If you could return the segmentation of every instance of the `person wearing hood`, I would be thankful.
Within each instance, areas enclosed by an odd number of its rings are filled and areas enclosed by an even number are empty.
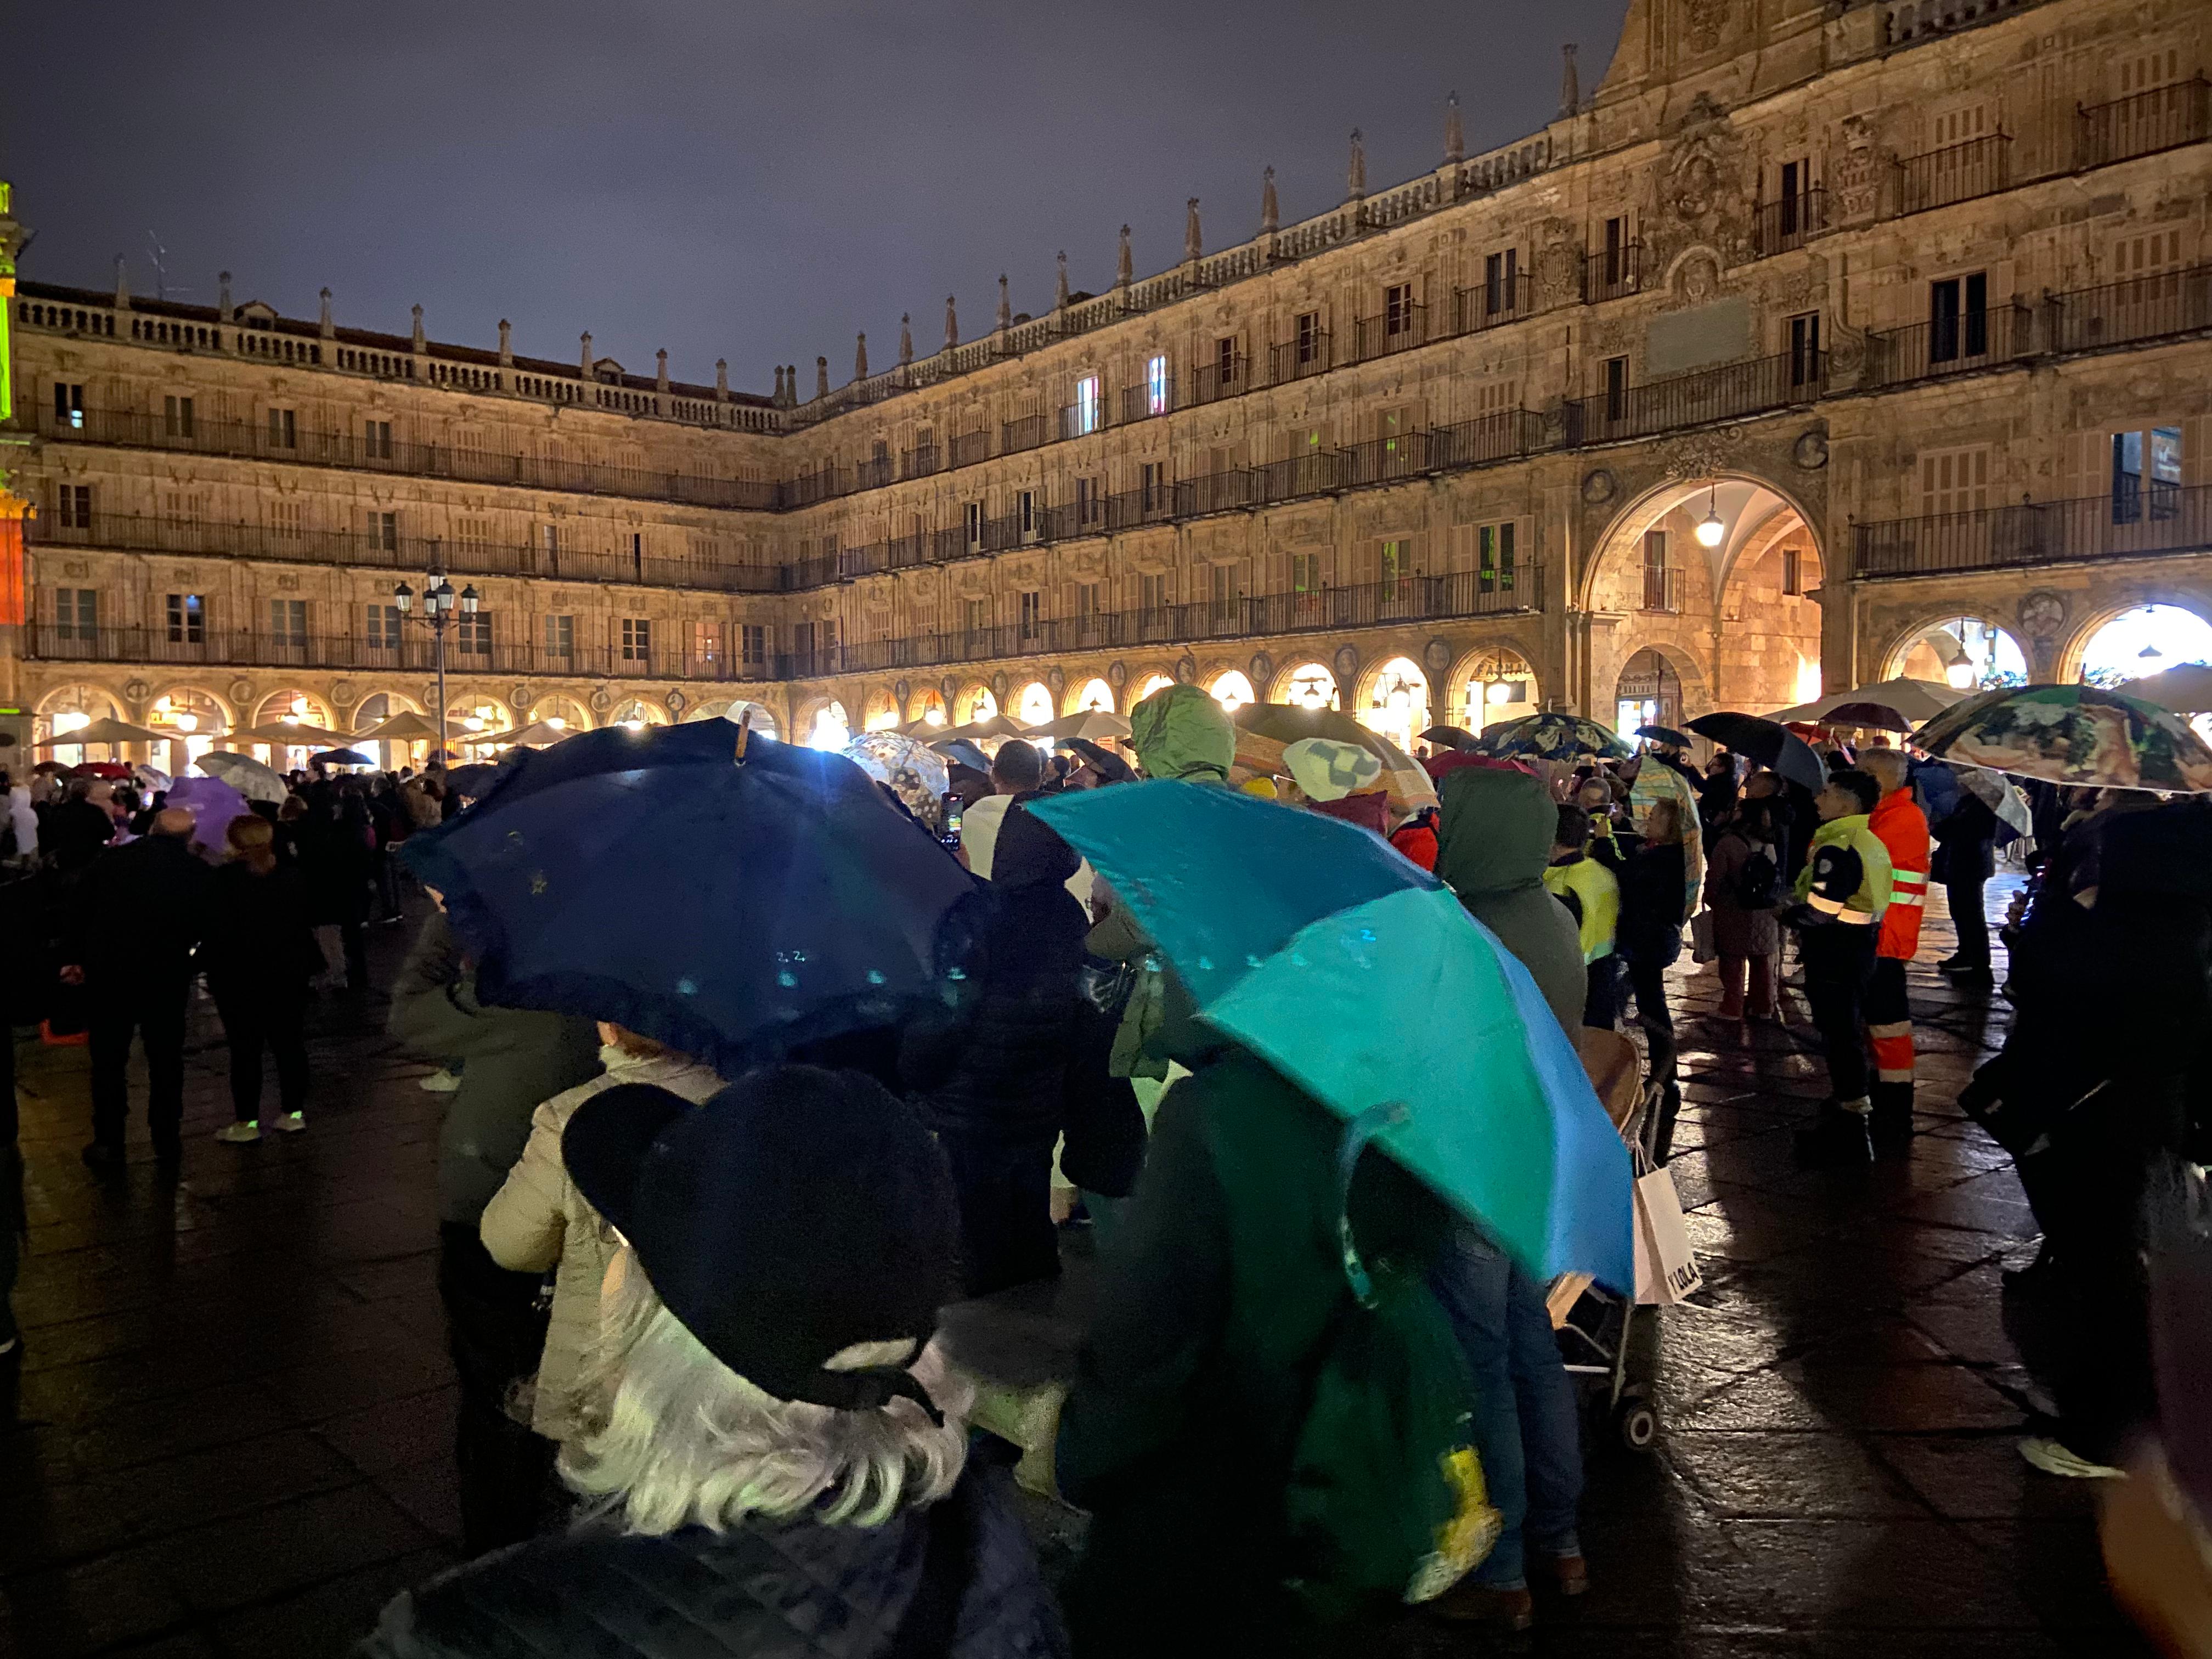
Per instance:
[[[1559,814],[1547,786],[1534,776],[1516,771],[1468,767],[1449,771],[1438,786],[1442,808],[1436,872],[1472,915],[1485,925],[1530,973],[1553,1012],[1571,1039],[1581,1024],[1587,990],[1587,973],[1574,920],[1546,888],[1544,878]]]
[[[1165,687],[1143,700],[1130,711],[1131,740],[1146,777],[1225,785],[1236,758],[1237,732],[1229,715],[1212,696],[1196,685],[1181,684]]]
[[[1353,823],[1382,836],[1388,828],[1388,793],[1379,784],[1382,770],[1381,758],[1359,744],[1319,738],[1296,740],[1285,747],[1282,757],[1296,790],[1296,802],[1317,813]]]
[[[38,822],[29,787],[21,784],[11,784],[9,792],[9,828],[12,830],[15,842],[13,855],[16,860],[28,861],[40,851]]]

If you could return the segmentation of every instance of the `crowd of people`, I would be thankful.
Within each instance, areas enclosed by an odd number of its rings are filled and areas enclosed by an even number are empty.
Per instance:
[[[1561,1028],[1639,1030],[1662,1164],[1681,1097],[1668,980],[1686,951],[1717,965],[1722,1026],[1811,1022],[1831,1087],[1796,1141],[1807,1164],[1850,1170],[1910,1148],[1915,1061],[1906,975],[1930,881],[1949,894],[1960,946],[1942,969],[1970,995],[1995,985],[1981,901],[2005,827],[1979,799],[1954,790],[1930,829],[1917,763],[1896,747],[1828,744],[1820,790],[1720,752],[1700,772],[1668,744],[1613,765],[1428,757],[1437,804],[1394,808],[1367,750],[1315,737],[1255,773],[1213,699],[1178,684],[1132,709],[1127,752],[1008,742],[935,799],[890,787],[885,795],[983,883],[960,994],[893,1029],[823,1040],[732,1077],[612,1019],[488,1001],[436,891],[391,991],[390,1033],[447,1097],[437,1155],[441,1291],[460,1393],[457,1461],[468,1564],[392,1604],[362,1650],[377,1659],[559,1651],[1010,1655],[1355,1651],[1397,1597],[1322,1598],[1328,1563],[1287,1571],[1286,1482],[1316,1407],[1308,1370],[1343,1305],[1345,1238],[1423,1285],[1456,1342],[1493,1544],[1430,1613],[1511,1631],[1585,1588],[1579,1416],[1541,1284],[1521,1261],[1373,1149],[1338,1199],[1339,1120],[1277,1070],[1209,1027],[1129,908],[1033,807],[1053,794],[1158,779],[1257,794],[1358,826],[1432,872],[1523,967]],[[2034,879],[2004,931],[2021,1017],[1965,1102],[2016,1157],[2046,1242],[2022,1289],[2075,1307],[2062,1419],[2030,1455],[2046,1468],[2101,1467],[2151,1404],[2136,1218],[2158,1159],[2197,1149],[2202,1039],[2212,971],[2212,817],[2192,801],[2036,791]],[[312,995],[367,988],[362,928],[402,913],[399,846],[469,807],[437,768],[422,776],[296,777],[289,797],[218,826],[124,787],[10,791],[17,854],[44,869],[38,921],[57,976],[48,1030],[90,1044],[95,1169],[121,1165],[130,1042],[144,1042],[156,1160],[179,1158],[184,1023],[191,978],[204,970],[229,1047],[234,1144],[304,1126],[313,1079],[301,1032]],[[969,1425],[975,1385],[945,1358],[939,1310],[1057,1276],[1069,1227],[1090,1227],[1097,1296],[1056,1433],[1058,1489],[1089,1515],[1083,1553],[1056,1595],[1045,1589],[1011,1492],[1012,1450]],[[262,1113],[264,1052],[276,1063],[279,1110]],[[2087,1364],[2097,1343],[2122,1345],[2126,1364]]]

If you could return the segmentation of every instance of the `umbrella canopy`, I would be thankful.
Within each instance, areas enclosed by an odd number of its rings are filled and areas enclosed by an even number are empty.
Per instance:
[[[931,735],[929,741],[964,738],[973,741],[1001,740],[1036,736],[1005,714],[994,714],[957,726],[937,729]]]
[[[2011,828],[2018,836],[2032,835],[2032,815],[2017,787],[1999,774],[1984,768],[1958,763],[1948,763],[1963,787],[1990,806],[2001,823]]]
[[[1083,710],[1028,729],[1024,735],[1033,740],[1048,739],[1058,742],[1079,738],[1095,743],[1107,738],[1127,739],[1132,732],[1129,721],[1123,716],[1106,711]]]
[[[895,735],[911,737],[927,742],[951,734],[953,729],[947,726],[942,720],[933,723],[924,717],[891,729]]]
[[[1061,740],[1057,746],[1076,757],[1108,783],[1126,783],[1138,781],[1135,770],[1127,762],[1089,738],[1074,738]]]
[[[185,776],[177,779],[168,790],[166,805],[182,807],[192,811],[195,825],[190,843],[217,852],[225,850],[227,829],[232,819],[251,814],[246,799],[228,782],[211,777]]]
[[[1701,716],[1686,723],[1690,730],[1777,772],[1786,780],[1816,792],[1826,786],[1827,773],[1820,757],[1802,738],[1771,720],[1738,712],[1726,711]]]
[[[143,763],[131,769],[134,779],[151,790],[159,791],[167,789],[172,782],[170,775],[150,765]]]
[[[1907,732],[1972,695],[1936,682],[1911,678],[1897,678],[1842,690],[1767,715],[1777,722],[1797,721],[1817,724],[1869,726]]]
[[[1419,733],[1416,740],[1457,750],[1468,749],[1475,740],[1475,734],[1464,728],[1449,724],[1434,725]]]
[[[867,776],[887,786],[917,818],[937,831],[944,823],[944,799],[951,787],[950,769],[945,757],[917,740],[884,731],[856,738],[842,753]]]
[[[1634,751],[1611,730],[1588,718],[1557,713],[1540,713],[1486,727],[1475,741],[1477,751],[1498,757],[1523,757],[1563,760],[1588,756],[1602,760],[1630,759]]]
[[[714,753],[690,743],[592,744],[598,732],[525,758],[472,809],[403,843],[402,859],[443,896],[456,937],[478,963],[478,994],[488,1002],[617,1022],[735,1076],[743,1067],[801,1044],[861,1028],[893,1024],[939,990],[940,952],[955,938],[951,913],[981,887],[945,849],[889,804],[852,762],[787,744],[755,742],[738,761],[732,742]],[[705,720],[662,730],[671,737],[721,724]]]
[[[990,761],[970,738],[957,738],[929,743],[927,746],[945,757],[948,762],[988,773],[990,767]]]
[[[2212,790],[2212,750],[2171,710],[2120,693],[2085,685],[2039,685],[1991,690],[1958,704],[1919,729],[1911,741],[1930,757],[1969,763],[2002,772],[2069,785],[2134,789],[2168,793]]]
[[[312,757],[313,761],[331,765],[353,766],[374,764],[371,757],[350,748],[338,748],[318,754]]]
[[[470,799],[478,799],[491,781],[500,774],[499,763],[481,762],[470,763],[449,769],[446,775],[447,785],[457,793]]]
[[[1646,757],[1638,762],[1629,795],[1632,822],[1638,833],[1644,833],[1653,806],[1662,800],[1674,804],[1684,856],[1686,890],[1684,916],[1696,914],[1705,872],[1701,818],[1696,792],[1679,770],[1653,757]]]
[[[508,744],[532,747],[547,746],[579,734],[566,726],[556,727],[543,720],[532,722],[513,732],[499,734],[499,741]]]
[[[407,742],[438,739],[440,735],[436,725],[423,715],[409,710],[390,718],[367,731],[356,734],[351,741],[359,744],[382,742]]]
[[[1205,1022],[1261,1057],[1347,1121],[1385,1103],[1404,1103],[1407,1114],[1378,1138],[1390,1155],[1458,1210],[1479,1222],[1539,1277],[1584,1270],[1623,1290],[1632,1285],[1630,1157],[1593,1092],[1576,1052],[1525,970],[1440,883],[1363,830],[1315,813],[1290,812],[1237,792],[1158,781],[1047,798],[1031,808],[1109,880],[1188,984]]]
[[[1382,763],[1381,785],[1385,789],[1391,810],[1402,814],[1437,804],[1434,783],[1422,766],[1387,738],[1341,711],[1256,702],[1237,708],[1231,718],[1238,732],[1237,763],[1255,772],[1286,775],[1281,750],[1291,743],[1314,737],[1358,745],[1375,755]]]
[[[118,762],[105,761],[86,763],[70,769],[70,775],[111,781],[123,781],[133,777],[131,767]]]
[[[64,746],[151,743],[162,740],[165,734],[106,716],[71,732],[56,736],[32,746],[41,749]]]
[[[1692,740],[1690,737],[1672,728],[1654,725],[1646,725],[1637,727],[1634,735],[1651,741],[1684,749],[1690,748]]]
[[[228,733],[228,741],[283,746],[325,747],[340,745],[346,740],[338,734],[301,721],[275,721]]]
[[[2194,664],[2181,665],[2118,686],[2122,694],[2184,714],[2212,712],[2212,666]]]
[[[267,765],[251,757],[231,752],[216,750],[202,755],[194,764],[204,775],[223,781],[247,799],[258,799],[281,805],[291,793],[283,777]]]

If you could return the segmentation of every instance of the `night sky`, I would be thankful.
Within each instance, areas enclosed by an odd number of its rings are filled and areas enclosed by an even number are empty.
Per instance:
[[[725,356],[735,389],[768,392],[773,363],[830,358],[834,385],[851,375],[855,331],[866,329],[873,368],[896,362],[899,313],[912,311],[918,355],[941,343],[945,295],[957,294],[963,338],[988,330],[1003,270],[1018,312],[1050,307],[1055,250],[1066,248],[1076,289],[1110,285],[1117,227],[1130,222],[1139,277],[1180,258],[1185,198],[1200,196],[1209,252],[1255,232],[1262,166],[1274,165],[1285,225],[1343,199],[1349,130],[1364,129],[1370,191],[1437,164],[1447,92],[1461,93],[1470,154],[1536,131],[1557,109],[1561,40],[1577,40],[1586,95],[1608,62],[1626,0],[1401,0],[1385,8],[1311,1],[1109,0],[1108,3],[747,2],[280,3],[253,0],[214,8],[116,0],[96,8],[26,7],[9,20],[9,95],[0,102],[0,174],[15,181],[17,216],[38,234],[24,277],[106,289],[125,252],[135,294],[155,290],[149,231],[164,245],[171,297],[212,304],[219,269],[234,272],[233,293],[311,319],[326,283],[341,324],[404,333],[418,301],[432,337],[489,347],[505,315],[520,353],[573,362],[580,331],[637,373],[665,345],[674,377],[707,382]]]

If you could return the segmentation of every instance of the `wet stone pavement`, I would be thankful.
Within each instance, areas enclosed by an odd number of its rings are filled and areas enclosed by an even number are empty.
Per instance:
[[[1959,1085],[2002,1033],[2002,1003],[1955,994],[1930,966],[1952,943],[1936,908],[1912,980],[1920,1039],[1920,1131],[1909,1152],[1858,1178],[1798,1170],[1788,1133],[1825,1092],[1809,1029],[1742,1034],[1715,1019],[1716,979],[1685,964],[1675,978],[1686,1095],[1673,1168],[1707,1282],[1697,1304],[1647,1320],[1634,1372],[1652,1389],[1662,1425],[1655,1452],[1595,1451],[1583,1521],[1593,1589],[1579,1604],[1542,1604],[1535,1633],[1508,1641],[1408,1620],[1389,1651],[1626,1656],[2130,1656],[2143,1651],[2103,1593],[2090,1490],[2030,1471],[2013,1447],[2035,1387],[2000,1321],[2000,1271],[2032,1255],[2035,1227],[2004,1156],[1950,1103]],[[315,1012],[316,1090],[306,1134],[234,1149],[210,1139],[228,1115],[219,1031],[204,1000],[194,1006],[183,1180],[158,1184],[138,1121],[126,1180],[97,1182],[77,1161],[87,1124],[84,1050],[19,1048],[32,1238],[15,1303],[27,1337],[21,1365],[1,1368],[0,1490],[0,1656],[291,1658],[343,1653],[392,1594],[457,1559],[451,1448],[454,1398],[434,1285],[434,1142],[442,1102],[382,1037],[382,999],[326,999]],[[386,975],[403,944],[395,927],[374,941]]]

